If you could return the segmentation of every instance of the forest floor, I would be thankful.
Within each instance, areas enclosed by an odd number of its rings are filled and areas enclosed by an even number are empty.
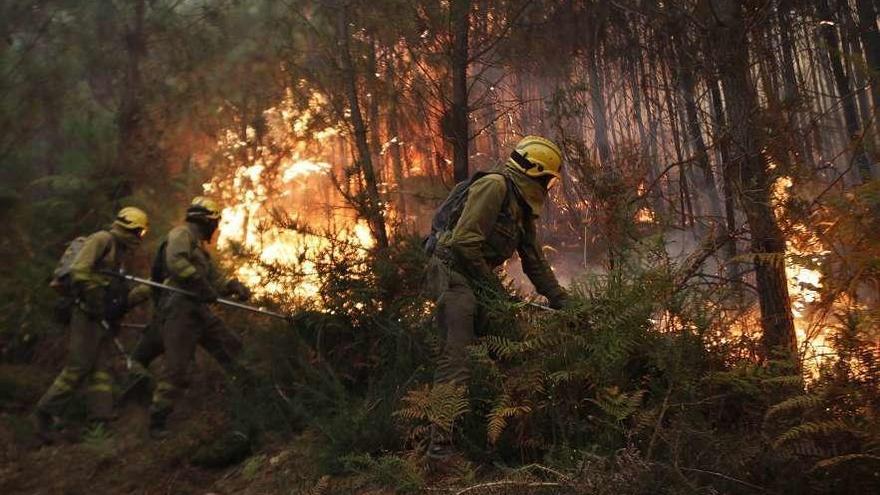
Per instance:
[[[192,461],[202,449],[230,431],[229,422],[224,413],[224,379],[218,368],[202,355],[192,381],[192,386],[171,419],[172,436],[159,442],[149,439],[145,397],[138,397],[123,406],[117,419],[104,431],[83,432],[83,426],[74,422],[62,432],[52,445],[40,446],[29,419],[30,408],[52,379],[52,373],[38,366],[0,365],[0,493],[7,495],[20,494],[271,494],[278,493],[295,494],[364,493],[376,495],[393,492],[361,487],[362,483],[342,477],[334,478],[322,475],[311,451],[316,444],[315,436],[306,431],[284,440],[264,434],[259,447],[239,462],[224,468],[197,467]]]

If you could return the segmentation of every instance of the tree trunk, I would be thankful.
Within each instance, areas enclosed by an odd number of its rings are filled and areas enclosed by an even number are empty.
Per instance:
[[[880,33],[877,26],[877,12],[873,0],[857,0],[859,32],[865,52],[866,59],[870,80],[872,100],[875,114],[880,108]]]
[[[779,27],[780,47],[782,62],[783,94],[782,102],[786,110],[787,121],[786,126],[793,139],[798,142],[798,148],[795,152],[795,161],[806,164],[810,170],[815,168],[810,140],[805,137],[801,138],[802,126],[801,109],[802,105],[795,64],[794,46],[791,34],[788,27],[791,26],[791,0],[781,0],[777,8],[777,23]]]
[[[367,77],[369,94],[369,104],[368,108],[369,118],[368,122],[369,138],[369,142],[372,155],[372,162],[376,167],[375,172],[379,183],[383,182],[383,170],[380,152],[382,147],[381,140],[381,126],[379,108],[379,103],[381,91],[380,86],[381,84],[377,75],[377,45],[375,41],[371,40],[368,55]]]
[[[453,94],[450,111],[451,117],[451,134],[453,149],[453,160],[454,178],[456,182],[467,179],[469,175],[469,124],[468,120],[469,108],[467,80],[467,75],[469,56],[469,48],[468,39],[470,24],[470,0],[450,0],[450,19],[453,37],[451,59]]]
[[[145,24],[146,16],[146,0],[139,0],[133,3],[134,15],[130,25],[124,32],[124,42],[126,58],[124,79],[125,83],[122,93],[117,119],[119,135],[116,163],[112,172],[109,176],[114,178],[116,183],[111,193],[114,201],[131,193],[133,180],[139,178],[131,176],[134,171],[148,171],[155,173],[161,165],[159,153],[154,143],[158,142],[158,136],[150,132],[148,118],[144,105],[144,86],[141,65],[147,54],[147,45]]]
[[[771,180],[761,155],[762,144],[759,128],[753,114],[757,109],[755,90],[749,76],[748,39],[741,4],[735,0],[713,0],[712,4],[715,15],[712,37],[716,50],[723,87],[733,153],[734,187],[750,228],[752,250],[754,255],[758,294],[762,321],[762,346],[765,358],[771,358],[776,351],[781,351],[793,358],[797,356],[797,345],[785,270],[785,239],[777,223],[770,201]]]
[[[600,37],[597,32],[593,37],[595,44],[587,48],[586,52],[587,66],[589,73],[589,84],[591,105],[594,123],[594,136],[600,164],[604,166],[611,165],[611,150],[608,135],[608,128],[605,111],[606,106],[604,82],[597,59],[598,45]],[[598,31],[603,28],[597,25],[594,29]]]
[[[388,239],[370,149],[368,141],[368,133],[361,110],[355,75],[350,48],[347,6],[339,5],[337,23],[340,66],[350,109],[359,167],[364,179],[366,194],[364,211],[379,248],[383,250],[388,247]]]
[[[871,179],[871,165],[867,157],[861,133],[861,126],[859,122],[858,113],[850,79],[845,71],[841,57],[841,47],[836,29],[836,24],[827,0],[818,0],[817,5],[818,13],[822,21],[828,21],[820,25],[820,31],[825,44],[829,63],[833,74],[838,95],[841,99],[842,108],[849,140],[851,141],[857,172],[862,182]]]
[[[716,137],[718,152],[717,158],[718,168],[721,172],[723,185],[726,230],[732,236],[725,246],[726,262],[727,262],[725,271],[729,279],[739,281],[742,273],[740,263],[736,261],[738,252],[736,238],[732,235],[737,229],[735,202],[735,193],[733,187],[732,167],[730,163],[727,129],[719,82],[711,79],[709,86],[712,103],[712,113],[713,121],[716,132],[720,137]]]
[[[405,224],[407,213],[405,195],[403,191],[403,184],[404,176],[403,172],[402,145],[402,140],[400,135],[399,126],[400,115],[398,106],[399,104],[393,55],[388,60],[386,66],[386,82],[389,86],[388,101],[389,101],[387,123],[387,127],[393,173],[398,192],[397,197],[397,211],[401,219],[401,224]]]
[[[695,84],[691,61],[686,59],[683,41],[684,32],[680,30],[674,36],[673,41],[679,73],[679,85],[684,100],[685,114],[685,126],[691,150],[696,154],[696,163],[702,174],[695,178],[694,184],[699,194],[706,194],[709,214],[713,217],[720,217],[720,199],[709,159],[708,149],[704,139],[700,125],[699,112],[695,94]]]

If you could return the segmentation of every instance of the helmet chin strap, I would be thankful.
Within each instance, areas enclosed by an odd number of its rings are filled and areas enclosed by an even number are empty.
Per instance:
[[[516,151],[512,151],[510,157],[511,159],[526,171],[536,167],[536,165],[532,162]]]

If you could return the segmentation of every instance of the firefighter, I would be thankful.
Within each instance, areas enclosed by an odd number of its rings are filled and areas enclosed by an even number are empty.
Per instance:
[[[119,211],[109,230],[101,230],[84,239],[77,252],[72,253],[69,266],[52,284],[69,286],[72,304],[69,323],[70,335],[68,362],[35,407],[34,416],[38,433],[43,440],[48,442],[51,429],[81,384],[86,382],[90,420],[96,423],[105,423],[113,418],[112,378],[109,371],[114,326],[128,310],[149,297],[149,290],[141,285],[129,290],[115,278],[107,275],[106,271],[118,271],[141,243],[148,229],[148,215],[136,207],[125,207]]]
[[[462,193],[464,197],[459,212],[447,214],[451,224],[435,233],[436,241],[428,270],[429,288],[435,298],[438,324],[445,340],[444,355],[435,375],[435,384],[448,383],[464,385],[467,381],[467,347],[473,343],[479,299],[486,294],[504,294],[504,289],[494,270],[517,251],[524,271],[539,293],[547,298],[551,307],[560,309],[568,298],[543,254],[536,233],[536,225],[551,187],[560,177],[562,158],[561,150],[550,140],[536,136],[527,136],[518,143],[506,162],[490,171],[477,174]],[[432,452],[442,456],[448,450],[449,432],[436,432],[432,441]]]
[[[167,436],[166,422],[175,402],[187,387],[187,369],[194,356],[196,345],[202,345],[232,377],[244,375],[244,371],[236,362],[235,357],[241,349],[241,342],[211,310],[208,305],[223,295],[235,294],[240,300],[248,300],[251,292],[237,280],[224,278],[218,271],[209,254],[208,247],[219,224],[220,210],[216,202],[209,198],[199,196],[193,199],[186,212],[186,221],[169,232],[159,255],[163,266],[154,268],[153,278],[158,275],[166,284],[195,293],[195,297],[170,292],[162,294],[159,300],[155,324],[162,341],[161,349],[165,356],[164,367],[157,380],[150,408],[150,435],[157,439]]]

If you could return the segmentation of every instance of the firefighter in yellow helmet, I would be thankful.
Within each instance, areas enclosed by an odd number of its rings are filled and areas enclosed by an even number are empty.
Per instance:
[[[251,292],[237,280],[224,278],[218,271],[207,248],[219,224],[221,210],[214,200],[200,196],[193,199],[186,212],[186,221],[169,232],[159,251],[157,264],[152,275],[167,284],[196,293],[196,298],[171,292],[162,294],[159,300],[155,325],[161,338],[165,358],[164,367],[157,381],[150,408],[150,433],[155,439],[166,436],[167,417],[172,412],[175,401],[187,387],[187,369],[194,356],[196,346],[201,345],[232,375],[242,375],[244,370],[234,360],[241,347],[239,339],[207,306],[222,296],[234,294],[241,300],[248,300]]]
[[[536,136],[528,136],[520,140],[504,164],[486,172],[480,172],[457,186],[444,206],[451,209],[443,218],[447,225],[437,225],[437,215],[431,238],[426,245],[432,253],[428,275],[429,287],[435,298],[438,322],[445,341],[445,354],[435,376],[435,383],[465,384],[467,380],[466,348],[473,343],[481,289],[497,293],[504,290],[494,270],[515,253],[519,254],[523,270],[540,294],[547,298],[551,307],[560,308],[568,298],[543,254],[536,233],[536,221],[542,213],[549,188],[561,177],[562,152],[551,140]],[[432,447],[438,447],[438,437],[448,442],[448,432],[436,432]],[[451,200],[457,194],[464,195],[460,204]]]
[[[112,380],[109,371],[114,326],[129,309],[149,298],[149,290],[142,285],[130,289],[117,278],[106,275],[106,271],[119,271],[140,244],[148,229],[148,215],[136,207],[125,207],[120,210],[110,228],[71,242],[69,262],[56,270],[53,286],[72,302],[69,318],[70,337],[68,362],[38,403],[34,415],[38,432],[44,441],[49,441],[52,426],[82,383],[86,382],[90,419],[95,422],[105,422],[113,418]]]

